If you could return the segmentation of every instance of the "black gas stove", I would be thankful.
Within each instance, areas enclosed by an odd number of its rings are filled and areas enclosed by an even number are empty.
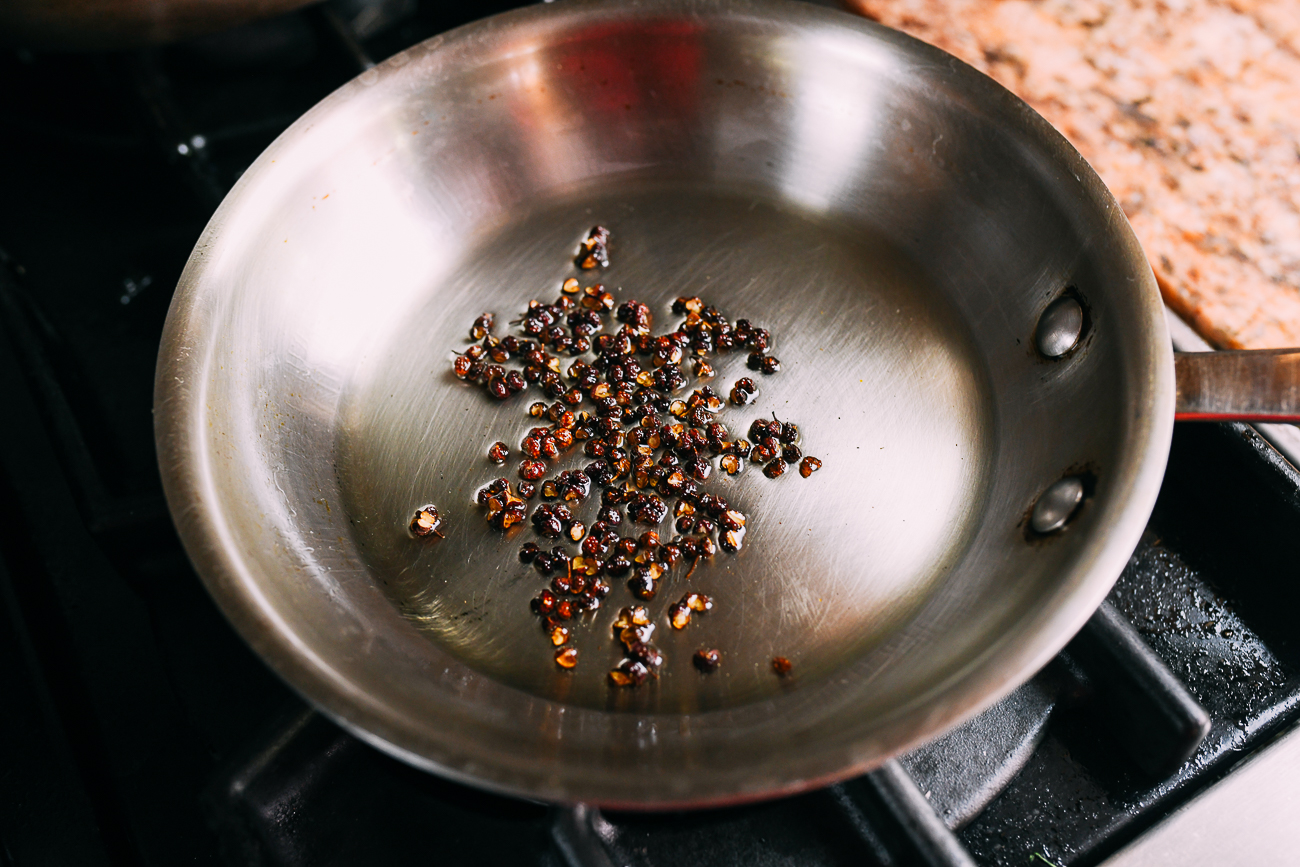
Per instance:
[[[337,2],[184,45],[116,54],[61,56],[9,51],[0,58],[0,367],[0,655],[0,851],[5,865],[180,864],[328,865],[429,863],[582,865],[1099,864],[1300,720],[1300,474],[1250,427],[1240,425],[1181,425],[1151,525],[1107,603],[1062,655],[1009,699],[941,740],[862,778],[784,801],[686,814],[624,815],[491,796],[411,769],[355,739],[310,709],[260,662],[225,623],[186,560],[166,511],[155,464],[151,412],[155,352],[173,286],[206,220],[245,166],[299,115],[370,62],[496,8],[450,11],[441,4]]]

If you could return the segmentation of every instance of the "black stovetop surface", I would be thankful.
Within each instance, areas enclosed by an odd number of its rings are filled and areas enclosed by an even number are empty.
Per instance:
[[[0,852],[4,864],[339,864],[720,864],[961,863],[962,850],[980,864],[1096,864],[1300,717],[1300,580],[1300,476],[1249,428],[1237,425],[1180,426],[1157,509],[1109,603],[1210,714],[1211,729],[1189,762],[1143,772],[1132,713],[1118,710],[1086,647],[1074,645],[1039,678],[1046,690],[1045,718],[1007,787],[955,835],[959,851],[923,854],[881,781],[869,777],[784,801],[675,816],[578,815],[591,837],[574,840],[572,811],[489,795],[409,769],[348,735],[309,709],[238,640],[206,594],[179,546],[162,498],[153,449],[151,402],[157,342],[179,272],[211,212],[248,163],[296,117],[359,70],[354,58],[319,8],[216,38],[164,49],[74,57],[9,51],[0,61],[0,358],[0,744]],[[378,58],[462,22],[456,14],[428,2],[360,47]],[[932,755],[906,764],[928,792],[939,791],[921,771],[965,760]],[[930,803],[956,822],[936,793]]]

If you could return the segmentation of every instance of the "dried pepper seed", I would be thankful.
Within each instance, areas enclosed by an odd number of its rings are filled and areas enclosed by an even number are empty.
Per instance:
[[[654,673],[663,665],[664,659],[663,655],[654,645],[644,642],[634,642],[627,647],[628,657],[636,663],[643,665],[649,673]]]
[[[546,465],[543,461],[529,459],[521,462],[518,471],[521,478],[530,481],[536,481],[546,474]]]
[[[582,540],[586,532],[584,524],[579,521],[575,521],[568,527],[568,535],[571,541],[576,543]]]
[[[786,658],[778,656],[772,659],[771,664],[773,671],[780,676],[787,676],[792,670],[792,662]]]
[[[699,379],[707,379],[715,376],[715,370],[711,365],[701,359],[697,359],[693,364],[693,373]]]
[[[600,559],[590,556],[577,556],[572,561],[572,569],[576,575],[594,576],[600,573],[604,567],[604,563]],[[572,592],[582,592],[576,589]]]
[[[439,538],[445,538],[439,530],[442,520],[437,509],[434,505],[430,504],[424,506],[417,510],[409,526],[411,532],[418,537],[425,537],[433,535]]]
[[[722,548],[732,553],[739,551],[742,546],[745,532],[743,528],[736,530],[728,530],[721,535],[720,542]]]
[[[578,651],[576,647],[565,647],[555,652],[555,661],[558,666],[564,669],[572,669],[578,664]]]
[[[550,630],[549,637],[552,644],[557,647],[568,643],[571,633],[568,628],[560,625],[556,625]]]
[[[581,290],[579,285],[579,281],[575,278],[570,277],[563,282],[561,289],[561,291],[567,294],[578,294]]]
[[[733,454],[728,454],[721,457],[720,465],[723,470],[730,475],[734,475],[740,472],[743,468],[743,460]]]
[[[634,625],[643,626],[651,624],[647,609],[643,606],[637,606],[623,607],[618,613],[613,625],[617,631]]]
[[[711,610],[713,606],[713,602],[712,598],[706,595],[698,593],[691,593],[686,595],[682,601],[690,610],[703,613]]]
[[[785,471],[787,466],[785,461],[778,458],[768,463],[764,470],[764,475],[771,479],[779,478]]]
[[[609,679],[617,686],[637,686],[644,683],[650,673],[643,663],[629,659],[623,659],[614,669],[609,672]]]
[[[655,597],[658,587],[657,582],[662,573],[662,566],[658,564],[649,564],[638,568],[635,575],[628,581],[629,589],[637,598],[648,601]]]
[[[575,261],[579,268],[587,270],[608,266],[609,262],[607,246],[610,234],[608,229],[601,226],[594,226],[582,244]]]
[[[821,468],[822,462],[817,458],[809,456],[804,458],[800,464],[799,471],[802,477],[807,478],[814,472]]]
[[[652,494],[637,494],[628,505],[628,515],[636,522],[645,524],[656,525],[660,523],[667,514],[667,507],[659,497]]]
[[[538,596],[533,599],[532,604],[533,611],[540,616],[548,615],[553,612],[557,601],[555,595],[549,590],[544,589]]]
[[[691,609],[679,602],[670,605],[667,612],[670,624],[675,629],[680,630],[685,628],[689,624],[691,617]]]
[[[705,673],[709,673],[714,671],[720,666],[720,654],[718,650],[714,649],[699,649],[693,656],[693,663],[698,670]]]
[[[489,313],[484,313],[475,320],[469,332],[472,340],[483,340],[491,330],[494,320],[493,314]]]
[[[726,509],[718,518],[719,524],[727,530],[738,530],[744,528],[746,524],[746,516],[742,513],[733,509]]]
[[[509,451],[507,446],[504,442],[498,441],[489,448],[487,455],[490,461],[497,464],[502,464],[509,458]]]

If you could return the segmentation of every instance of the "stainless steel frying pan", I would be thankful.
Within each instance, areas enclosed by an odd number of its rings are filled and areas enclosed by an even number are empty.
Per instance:
[[[1119,207],[1090,168],[1046,122],[995,83],[934,48],[852,16],[800,4],[769,2],[569,2],[491,18],[410,49],[340,89],[287,130],[243,176],[198,242],[172,304],[157,366],[156,429],[168,501],[193,562],[234,626],[291,685],[356,734],[415,765],[496,790],[540,798],[654,808],[726,803],[796,791],[865,770],[971,716],[1021,683],[1061,648],[1105,596],[1138,539],[1157,495],[1175,416],[1175,366],[1152,273]],[[671,327],[670,300],[689,293],[770,327],[784,372],[761,380],[757,403],[722,414],[733,430],[772,413],[802,425],[805,449],[826,464],[814,477],[770,480],[753,471],[709,483],[751,517],[745,549],[672,576],[652,606],[667,663],[660,678],[637,690],[611,689],[605,674],[618,657],[609,622],[630,597],[620,583],[590,624],[577,629],[578,669],[559,671],[527,605],[544,581],[515,558],[530,534],[489,531],[472,495],[499,472],[483,456],[493,440],[520,441],[530,394],[499,404],[453,378],[449,358],[480,311],[505,320],[570,276],[576,241],[597,221],[614,232],[605,283],[652,306],[659,328]],[[689,587],[715,596],[717,608],[679,633],[664,627],[663,610]],[[424,545],[405,530],[414,508],[431,500],[444,512],[446,540]],[[698,646],[721,648],[722,669],[705,677],[688,664]],[[1209,385],[1187,392],[1203,415],[1232,411]],[[745,361],[720,355],[718,383],[731,384]],[[774,654],[794,661],[792,678],[772,675]]]

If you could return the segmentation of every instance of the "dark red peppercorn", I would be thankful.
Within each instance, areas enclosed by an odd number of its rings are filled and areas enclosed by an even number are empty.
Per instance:
[[[549,590],[543,589],[533,601],[533,610],[540,616],[548,615],[554,611],[557,601],[555,595]]]
[[[802,457],[802,453],[798,446],[791,444],[787,444],[782,448],[781,457],[788,463],[794,463],[799,461]]]
[[[523,545],[519,552],[519,557],[520,561],[526,564],[532,562],[540,552],[539,547],[535,544],[530,542]]]
[[[488,459],[494,463],[499,464],[503,463],[509,458],[509,451],[507,446],[504,442],[498,441],[488,449]]]
[[[765,476],[771,479],[777,478],[783,474],[787,467],[786,462],[778,458],[768,463],[763,470]]]
[[[409,526],[412,534],[418,537],[423,537],[434,535],[440,538],[444,538],[439,529],[442,522],[437,508],[432,505],[427,505],[418,509]]]
[[[822,462],[817,458],[809,456],[804,458],[800,464],[799,471],[802,477],[807,478],[814,472],[821,468]]]
[[[791,661],[784,657],[778,656],[772,659],[771,663],[773,671],[780,676],[787,676],[792,670],[792,665]]]
[[[704,673],[710,673],[716,670],[720,664],[720,654],[718,650],[714,649],[700,649],[693,655],[693,663],[698,670]]]

